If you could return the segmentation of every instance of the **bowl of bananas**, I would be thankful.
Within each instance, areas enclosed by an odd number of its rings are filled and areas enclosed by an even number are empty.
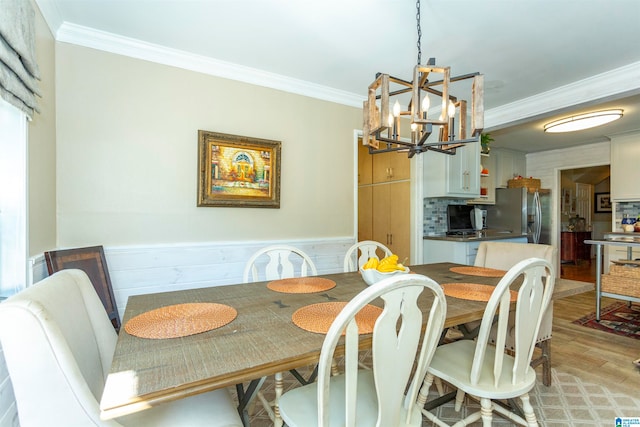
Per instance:
[[[372,285],[386,278],[400,274],[405,274],[410,272],[409,268],[398,262],[398,256],[393,254],[380,260],[377,258],[372,257],[360,268],[360,272],[367,285]]]

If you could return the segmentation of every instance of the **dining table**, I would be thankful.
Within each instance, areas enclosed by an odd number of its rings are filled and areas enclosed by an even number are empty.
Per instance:
[[[249,422],[247,408],[265,377],[311,365],[317,363],[325,334],[305,330],[293,323],[292,317],[297,310],[310,305],[328,302],[347,302],[367,287],[359,272],[318,274],[326,282],[334,282],[336,286],[315,292],[291,293],[270,289],[270,281],[226,285],[129,296],[111,366],[100,403],[101,417],[106,420],[136,412],[167,402],[218,389],[233,386],[238,392],[238,410],[246,426]],[[203,332],[172,338],[142,338],[127,332],[127,324],[156,309],[195,303],[212,303],[235,308],[235,317],[226,324]],[[447,262],[409,266],[411,272],[428,276],[440,284],[470,283],[495,286],[501,278],[463,274],[453,271],[462,265]],[[447,296],[446,328],[481,319],[487,302]],[[595,284],[557,278],[552,298],[557,299],[593,290]],[[364,349],[371,345],[371,334],[361,336],[360,345]],[[430,305],[430,296],[420,296],[419,305],[427,310]],[[379,300],[372,304],[382,307],[383,302]],[[281,423],[276,410],[276,425]]]

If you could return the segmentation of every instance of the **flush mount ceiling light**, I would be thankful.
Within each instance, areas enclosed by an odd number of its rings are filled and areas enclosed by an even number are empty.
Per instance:
[[[368,98],[363,105],[363,145],[369,145],[369,152],[373,154],[396,151],[408,152],[409,157],[430,150],[451,154],[455,154],[455,148],[471,142],[478,141],[484,125],[483,85],[484,80],[482,75],[475,73],[454,77],[450,77],[450,67],[436,66],[434,58],[430,58],[426,66],[421,64],[420,0],[417,0],[416,7],[418,61],[413,73],[413,80],[409,81],[394,77],[387,74],[378,73],[375,80],[368,88]],[[467,79],[474,79],[471,88],[471,127],[467,127],[467,101],[454,95],[453,84]],[[406,117],[404,139],[401,135],[401,117]],[[427,113],[431,104],[435,105],[437,112]],[[439,127],[438,132],[433,133],[433,126]],[[468,86],[462,89],[469,93]],[[436,98],[435,103],[429,99]],[[433,138],[427,139],[433,134]]]
[[[554,133],[569,132],[586,129],[602,125],[616,120],[622,117],[623,113],[623,109],[616,109],[612,110],[606,110],[583,114],[569,117],[548,123],[544,125],[544,131],[547,132]]]

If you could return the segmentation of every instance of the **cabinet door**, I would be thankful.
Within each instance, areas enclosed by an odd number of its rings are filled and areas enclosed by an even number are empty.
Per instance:
[[[391,189],[390,188],[390,184],[384,184],[382,185],[374,185],[372,188],[372,203],[374,215],[372,221],[372,230],[373,240],[377,241],[386,245],[389,245],[389,232],[390,212],[389,205]]]
[[[610,189],[613,200],[636,200],[640,199],[640,187],[637,182],[640,182],[640,168],[637,167],[640,163],[640,133],[636,133],[612,139],[611,144],[611,175],[610,179],[611,185]]]
[[[362,186],[358,188],[358,241],[369,240],[373,240],[373,213],[372,186]]]
[[[362,145],[362,140],[360,137],[358,140],[358,185],[372,184],[373,155],[369,154],[368,146]]]
[[[577,256],[576,233],[572,232],[561,232],[561,261],[571,261],[575,262]]]
[[[388,153],[382,153],[373,155],[373,183],[377,183],[409,179],[410,179],[410,160],[408,157],[407,153],[390,152]]]
[[[499,149],[495,149],[490,152],[495,159],[496,165],[496,181],[495,185],[499,188],[507,188],[508,180],[513,178],[519,175],[526,176],[526,158],[524,153],[509,150]]]
[[[447,190],[448,195],[454,196],[458,195],[463,197],[480,195],[480,172],[479,168],[480,162],[480,154],[476,144],[468,144],[456,149],[456,154],[448,157],[447,161],[448,165],[447,177],[448,175]]]
[[[372,236],[374,240],[378,241],[386,245],[394,254],[398,255],[400,261],[410,258],[410,185],[408,181],[394,183],[377,185],[372,186],[373,216],[372,222],[373,226]]]
[[[390,242],[389,247],[393,253],[398,255],[400,262],[408,263],[410,259],[410,181],[406,181],[390,184],[390,198],[389,202],[390,220],[389,224]]]

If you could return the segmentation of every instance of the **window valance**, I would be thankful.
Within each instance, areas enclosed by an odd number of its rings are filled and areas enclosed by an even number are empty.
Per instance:
[[[31,118],[34,112],[39,112],[35,96],[41,96],[38,84],[40,76],[35,53],[35,12],[29,0],[0,0],[0,59],[0,97],[18,108]]]

